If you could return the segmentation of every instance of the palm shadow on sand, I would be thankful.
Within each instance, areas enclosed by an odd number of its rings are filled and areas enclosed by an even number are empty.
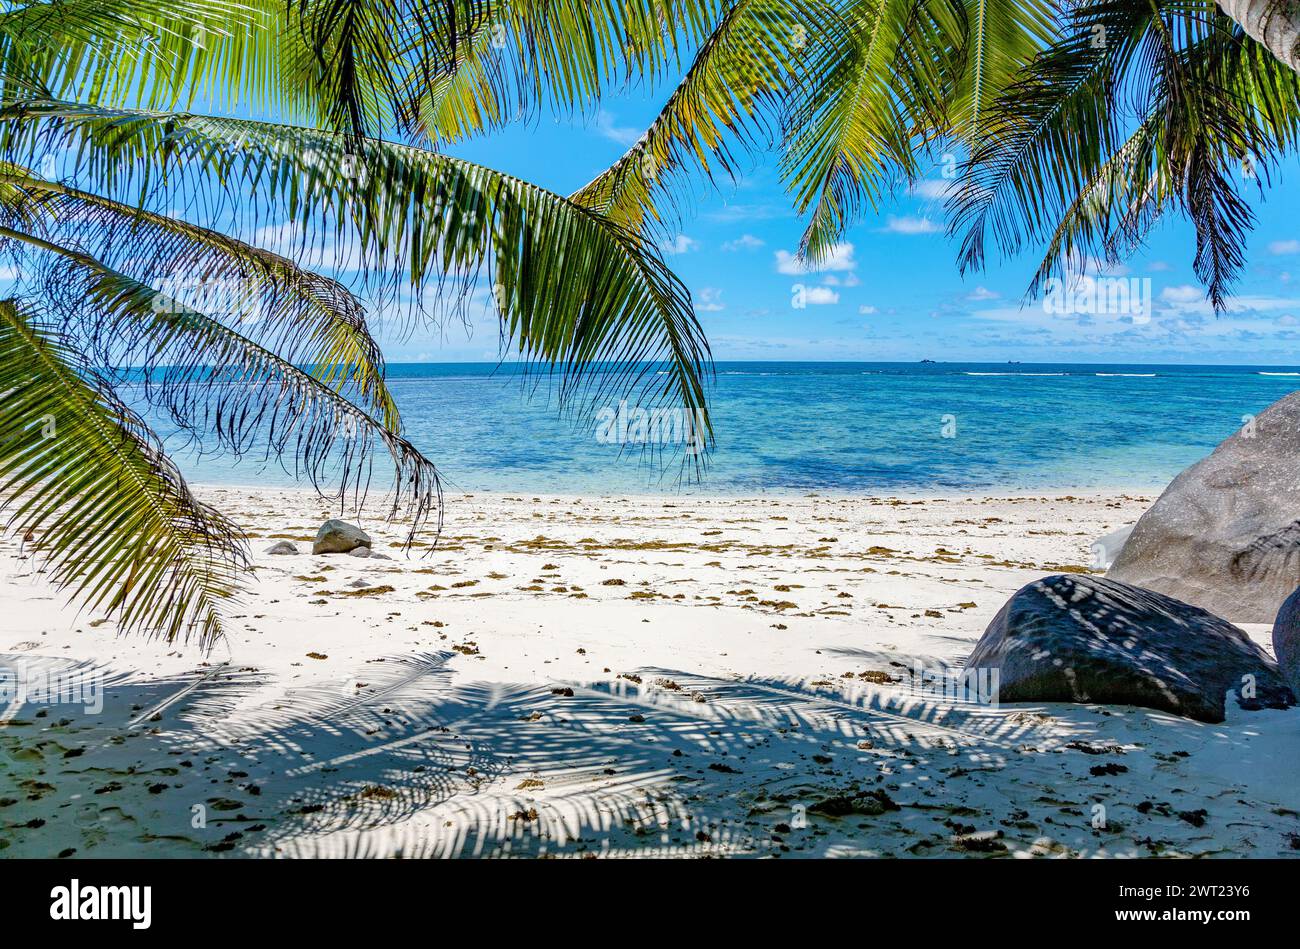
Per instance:
[[[101,678],[103,711],[29,703],[11,708],[0,734],[0,835],[10,856],[52,856],[70,849],[78,856],[329,856],[862,855],[1151,852],[1144,839],[1172,851],[1194,851],[1205,834],[1177,816],[1177,801],[1148,801],[1143,774],[1163,765],[1104,733],[1117,720],[1076,710],[956,706],[919,694],[869,684],[774,678],[724,680],[664,669],[639,670],[640,679],[546,685],[468,682],[448,665],[453,652],[372,660],[345,674],[299,687],[267,681],[254,670],[218,665],[178,678],[148,681],[51,658],[29,661]],[[1189,742],[1232,742],[1233,732],[1129,710],[1128,715],[1188,733]],[[1115,816],[1108,828],[1092,827],[1091,809],[1098,799],[1110,802]],[[1259,833],[1283,844],[1276,817],[1254,817]],[[1123,772],[1096,780],[1089,767],[1123,760]]]

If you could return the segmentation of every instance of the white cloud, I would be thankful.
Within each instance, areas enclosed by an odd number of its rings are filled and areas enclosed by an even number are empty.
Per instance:
[[[1160,294],[1160,299],[1164,302],[1177,305],[1201,302],[1205,299],[1205,291],[1200,287],[1188,284],[1165,287]]]
[[[613,114],[601,109],[596,116],[596,129],[603,136],[625,147],[629,147],[637,142],[641,137],[643,133],[642,129],[631,127],[620,127],[615,125],[615,118]]]
[[[887,232],[909,235],[927,234],[936,233],[941,230],[940,226],[932,221],[927,217],[906,216],[898,217],[890,215],[888,224],[883,230]]]
[[[756,250],[766,245],[764,241],[748,233],[732,241],[728,241],[721,245],[721,250],[725,252],[734,252],[742,250]]]
[[[757,204],[737,204],[728,206],[709,212],[704,216],[710,220],[720,222],[749,222],[779,218],[789,217],[792,213],[785,208],[777,205]]]
[[[1089,257],[1087,261],[1087,270],[1094,271],[1099,275],[1112,276],[1125,276],[1131,272],[1129,267],[1121,262],[1110,262],[1100,257]]]
[[[858,312],[862,315],[872,315],[878,312],[876,306],[866,305],[860,305]]]
[[[718,312],[726,309],[725,305],[721,303],[722,289],[707,286],[698,291],[695,296],[695,309],[700,312]]]
[[[979,286],[965,298],[970,301],[986,301],[1000,298],[1000,294],[990,290],[983,286]]]
[[[834,245],[826,255],[816,264],[811,265],[785,250],[779,250],[774,254],[778,273],[789,275],[804,275],[812,273],[843,272],[850,272],[856,269],[857,263],[854,257],[855,249],[853,244],[845,242]]]
[[[1300,253],[1300,240],[1293,240],[1282,240],[1271,242],[1268,246],[1269,253],[1276,256],[1287,255],[1292,255]]]
[[[668,255],[682,255],[693,251],[698,247],[698,243],[693,239],[685,235],[678,235],[672,240],[661,243],[660,248],[662,252]]]
[[[803,301],[808,305],[831,305],[838,304],[840,299],[840,295],[832,289],[824,287],[813,287],[805,290]]]

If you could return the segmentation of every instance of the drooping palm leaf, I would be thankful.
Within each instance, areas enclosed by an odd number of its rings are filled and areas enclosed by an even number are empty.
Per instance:
[[[0,449],[0,512],[6,514],[5,529],[31,537],[51,579],[82,605],[111,613],[123,629],[158,634],[170,640],[194,634],[206,645],[221,633],[221,611],[237,594],[239,573],[248,566],[240,531],[216,511],[196,500],[143,421],[129,410],[57,326],[44,322],[9,299],[0,303]]]
[[[946,84],[955,67],[957,23],[945,5],[903,0],[854,0],[839,14],[844,26],[826,38],[803,68],[818,81],[801,84],[788,121],[791,130],[785,143],[781,169],[799,211],[811,215],[800,249],[813,263],[825,255],[866,207],[876,207],[880,197],[900,179],[915,177],[917,148],[924,142],[924,130],[942,126]]]
[[[45,295],[88,361],[131,368],[121,381],[135,382],[144,400],[167,411],[176,423],[192,433],[213,432],[225,449],[238,455],[258,451],[278,458],[322,493],[366,495],[374,475],[373,456],[377,448],[386,452],[389,466],[382,474],[391,479],[391,516],[404,513],[410,518],[409,542],[433,515],[442,523],[441,486],[437,470],[415,447],[317,379],[232,328],[108,266],[89,255],[12,228],[0,227],[0,241],[18,242],[43,253],[52,263],[45,273]]]
[[[234,108],[241,104],[311,115],[316,101],[310,90],[290,88],[282,74],[281,62],[301,56],[300,34],[285,28],[288,8],[284,0],[61,0],[23,3],[0,12],[0,77],[40,82],[55,95],[72,95],[106,105],[134,104],[152,108],[173,108],[204,99],[219,108]]]
[[[1083,191],[1093,190],[1102,162],[1127,138],[1112,106],[1112,89],[1135,55],[1136,45],[1150,22],[1151,11],[1142,4],[1126,3],[1087,7],[1058,44],[1038,58],[1019,80],[988,101],[981,115],[971,154],[950,195],[951,231],[965,235],[959,260],[963,270],[984,265],[986,234],[991,228],[999,246],[1008,254],[1017,253],[1028,235],[1038,235],[1061,217],[1060,209]]]
[[[398,418],[356,292],[419,309],[431,289],[453,310],[467,303],[480,276],[491,282],[505,344],[552,374],[564,403],[614,398],[632,388],[652,403],[672,400],[702,417],[708,352],[684,288],[641,236],[588,208],[491,170],[375,138],[373,132],[413,135],[432,116],[428,131],[441,133],[427,93],[461,68],[502,5],[468,0],[385,3],[367,0],[203,0],[183,5],[173,0],[67,0],[0,11],[0,249],[22,258],[23,286],[39,293],[62,342],[86,366],[107,366],[96,385],[126,384],[189,433],[211,431],[230,452],[266,451],[323,490],[331,480],[362,493],[369,483],[376,448],[393,476],[393,514],[409,512],[412,535],[441,504],[437,471],[397,432]],[[602,0],[596,4],[519,2],[509,23],[516,56],[502,68],[518,78],[521,110],[543,101],[581,106],[612,82],[656,75],[676,60],[683,37],[698,36],[712,21],[712,0]],[[282,252],[190,222],[230,220],[237,234],[283,225],[305,250],[332,248],[335,276],[312,275]],[[126,627],[157,625],[154,589],[133,579],[112,596]],[[215,313],[174,288],[177,279],[240,283],[243,288]],[[200,116],[171,110],[197,105],[227,110],[252,108],[302,125]],[[68,571],[104,572],[96,550],[70,552]],[[98,581],[73,593],[94,603],[113,583]],[[192,588],[173,582],[176,601],[203,608]],[[206,643],[219,631],[219,620],[207,617],[198,622]],[[75,527],[58,520],[50,535],[78,536]],[[59,180],[43,170],[53,156]],[[177,636],[187,619],[164,626]]]
[[[793,75],[794,62],[819,32],[819,18],[824,15],[819,4],[779,0],[735,0],[700,47],[689,69],[645,134],[616,163],[573,195],[574,199],[631,228],[642,230],[648,214],[656,220],[663,219],[655,198],[674,200],[674,186],[687,170],[697,168],[712,179],[715,166],[734,178],[736,169],[729,145],[738,143],[748,149],[771,143],[765,113],[774,111]]]
[[[106,194],[134,188],[143,206],[159,180],[172,190],[184,180],[195,188],[254,195],[263,213],[285,215],[307,233],[335,237],[340,261],[351,258],[372,277],[416,292],[436,286],[440,300],[464,303],[480,278],[487,281],[501,315],[504,343],[554,375],[561,400],[574,407],[614,399],[632,389],[648,406],[671,402],[692,413],[706,413],[704,383],[709,351],[685,289],[644,239],[605,217],[564,198],[482,166],[408,146],[373,140],[356,147],[341,135],[253,121],[103,108],[32,98],[0,110],[0,154],[20,162],[51,146],[87,156],[80,172]]]
[[[469,41],[492,15],[494,4],[488,0],[288,0],[287,29],[298,31],[306,54],[292,64],[291,85],[316,89],[325,127],[343,132],[354,145],[386,129],[407,124],[411,116],[410,90],[428,86],[454,67],[458,48]]]
[[[706,39],[730,0],[511,0],[494,5],[491,17],[482,21],[469,43],[458,46],[456,63],[432,84],[414,91],[419,130],[435,143],[448,142],[535,115],[541,105],[559,113],[591,110],[611,91],[637,82],[651,86],[670,70],[683,66],[683,54]]]
[[[163,288],[175,296],[194,296],[207,303],[225,306],[244,333],[338,391],[355,396],[362,405],[375,411],[388,429],[399,433],[401,424],[397,406],[384,381],[384,359],[368,327],[363,305],[350,290],[335,280],[304,269],[283,256],[176,218],[130,207],[98,195],[41,179],[19,166],[0,164],[0,220],[33,229],[52,243],[80,247],[108,266],[128,271],[143,283]],[[212,305],[198,307],[212,314]]]
[[[984,113],[1005,90],[1022,78],[1021,74],[1045,47],[1059,38],[1058,28],[1064,3],[1059,0],[960,0],[960,19],[963,23],[961,71],[948,103],[947,124],[956,138],[969,144],[978,132]]]
[[[799,209],[811,213],[801,250],[814,261],[832,249],[848,227],[898,183],[916,178],[919,157],[943,142],[950,148],[968,147],[988,100],[1013,81],[1053,33],[1055,3],[1050,0],[1020,0],[992,3],[985,0],[842,0],[840,19],[846,26],[819,48],[819,56],[805,66],[810,76],[793,108],[783,168]]]
[[[1195,269],[1216,309],[1222,310],[1244,261],[1243,247],[1254,216],[1240,193],[1243,187],[1264,184],[1277,157],[1295,146],[1300,125],[1300,79],[1242,34],[1206,0],[1156,0],[1145,4],[1097,0],[1076,10],[1070,28],[985,115],[979,144],[950,202],[953,232],[963,232],[962,267],[982,266],[988,230],[1004,254],[1016,254],[1025,244],[1045,242],[1045,254],[1029,290],[1033,295],[1051,275],[1066,276],[1090,256],[1116,261],[1139,247],[1153,224],[1172,209],[1187,214],[1197,230]]]

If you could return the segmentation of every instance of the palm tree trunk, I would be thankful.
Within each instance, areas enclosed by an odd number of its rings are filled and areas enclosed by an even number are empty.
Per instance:
[[[1217,0],[1219,6],[1225,14],[1239,24],[1250,37],[1264,45],[1277,59],[1295,71],[1300,72],[1300,4],[1294,0]]]

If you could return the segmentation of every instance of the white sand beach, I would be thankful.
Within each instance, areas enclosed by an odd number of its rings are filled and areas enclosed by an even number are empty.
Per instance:
[[[261,553],[282,538],[307,551],[322,519],[341,513],[307,492],[209,487],[200,492],[251,532],[257,572],[225,641],[211,651],[118,635],[113,623],[66,609],[16,539],[0,543],[0,663],[26,682],[82,683],[80,698],[52,706],[33,696],[11,702],[0,723],[0,856],[783,856],[1300,856],[1300,789],[1293,775],[1300,720],[1293,712],[1237,710],[1218,726],[1143,709],[1062,704],[990,706],[952,703],[916,672],[957,668],[1011,592],[1048,573],[1089,570],[1093,539],[1136,520],[1154,498],[1129,494],[847,498],[824,497],[708,498],[448,496],[440,542],[402,554],[403,527],[364,514],[357,520],[393,560]],[[1267,650],[1267,627],[1246,628]]]

